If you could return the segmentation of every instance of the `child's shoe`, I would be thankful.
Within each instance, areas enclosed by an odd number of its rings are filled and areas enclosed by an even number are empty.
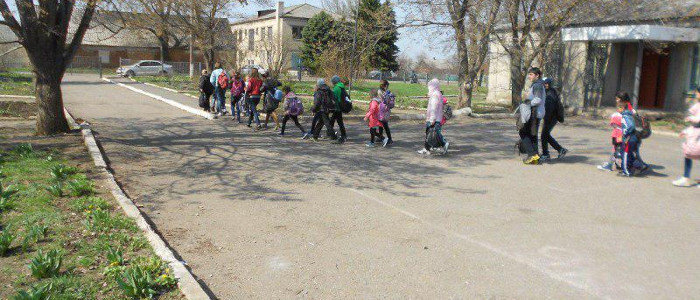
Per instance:
[[[368,147],[372,148],[376,146],[375,143],[371,142],[368,142],[366,145],[366,147]]]
[[[528,158],[523,162],[526,164],[531,165],[535,165],[539,164],[539,159],[540,159],[539,155],[536,154]]]
[[[672,183],[674,186],[683,187],[690,187],[696,184],[690,178],[684,177],[682,177],[678,179],[672,182]]]
[[[613,170],[612,165],[613,167],[613,164],[609,162],[596,166],[600,170],[608,171],[612,172]]]

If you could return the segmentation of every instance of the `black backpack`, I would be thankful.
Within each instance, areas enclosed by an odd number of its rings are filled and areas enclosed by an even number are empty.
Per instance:
[[[336,109],[335,101],[335,97],[334,95],[330,89],[321,89],[317,92],[319,92],[320,99],[323,109],[329,112],[337,110]]]
[[[353,108],[352,102],[347,92],[343,87],[341,90],[340,110],[344,113],[349,113]]]
[[[425,141],[427,145],[431,148],[438,148],[444,146],[437,133],[437,131],[435,127],[435,123],[428,128],[428,131],[426,135],[426,139]]]
[[[450,120],[453,116],[453,112],[451,107],[449,104],[445,104],[443,108],[443,116],[444,116],[446,120]]]
[[[272,111],[278,108],[280,103],[281,102],[274,97],[275,89],[267,89],[269,90],[265,93],[264,108],[267,111]]]
[[[636,136],[640,139],[645,139],[651,136],[652,132],[650,123],[647,118],[637,113],[633,115],[633,117],[635,125],[635,132]]]

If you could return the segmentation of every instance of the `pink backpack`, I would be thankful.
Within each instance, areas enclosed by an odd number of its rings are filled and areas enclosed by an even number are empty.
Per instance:
[[[389,111],[390,109],[386,103],[382,101],[380,101],[379,104],[378,115],[379,113],[378,119],[381,121],[385,121],[388,119],[389,115]]]
[[[290,115],[295,116],[296,116],[300,115],[303,111],[303,105],[300,99],[296,97],[291,97],[293,98],[288,98]]]

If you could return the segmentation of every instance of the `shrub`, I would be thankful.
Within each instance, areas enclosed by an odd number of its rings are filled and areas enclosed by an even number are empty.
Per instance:
[[[18,292],[12,299],[15,300],[46,300],[50,299],[50,292],[53,287],[51,283],[47,284],[33,287],[29,290],[23,290]]]
[[[51,174],[54,181],[58,182],[62,182],[66,180],[70,175],[77,173],[77,169],[74,167],[68,167],[62,164],[60,164],[51,168]]]
[[[12,243],[15,239],[15,235],[11,232],[10,233],[10,229],[6,227],[1,233],[0,231],[0,256],[4,256],[10,248]]]
[[[45,187],[45,188],[52,196],[60,198],[64,196],[63,191],[63,186],[61,182],[57,182],[53,184]]]
[[[14,196],[17,192],[18,191],[10,186],[6,188],[0,183],[0,212],[10,209],[12,205],[12,201]]]
[[[31,259],[29,266],[32,276],[38,279],[53,277],[59,274],[60,269],[63,261],[63,255],[57,250],[51,250],[44,254],[42,250],[39,250],[36,256]]]
[[[107,259],[109,263],[110,266],[119,266],[124,265],[125,261],[123,256],[123,252],[119,249],[115,249],[111,247],[109,247],[107,251]]]
[[[28,143],[24,143],[17,145],[13,150],[16,154],[23,158],[27,158],[33,155],[34,153],[32,145]]]
[[[31,226],[24,240],[28,240],[35,243],[43,239],[45,239],[48,233],[48,226],[41,224],[36,224],[32,226]]]
[[[70,191],[70,195],[76,197],[86,196],[93,195],[95,192],[92,182],[86,179],[79,179],[68,182],[68,190]]]
[[[133,298],[151,298],[158,292],[154,289],[157,288],[157,284],[150,273],[144,268],[137,265],[124,270],[121,276],[117,278],[118,285],[126,296]]]

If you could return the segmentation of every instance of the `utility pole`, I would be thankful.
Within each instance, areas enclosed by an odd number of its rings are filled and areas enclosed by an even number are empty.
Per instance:
[[[190,79],[194,78],[194,59],[193,55],[194,47],[193,49],[194,37],[193,30],[190,28],[193,26],[188,26],[190,27],[189,48],[189,75]],[[190,18],[193,25],[194,21],[193,23],[194,7],[194,0],[193,0],[191,6],[192,4],[192,8],[190,12],[191,15]]]

